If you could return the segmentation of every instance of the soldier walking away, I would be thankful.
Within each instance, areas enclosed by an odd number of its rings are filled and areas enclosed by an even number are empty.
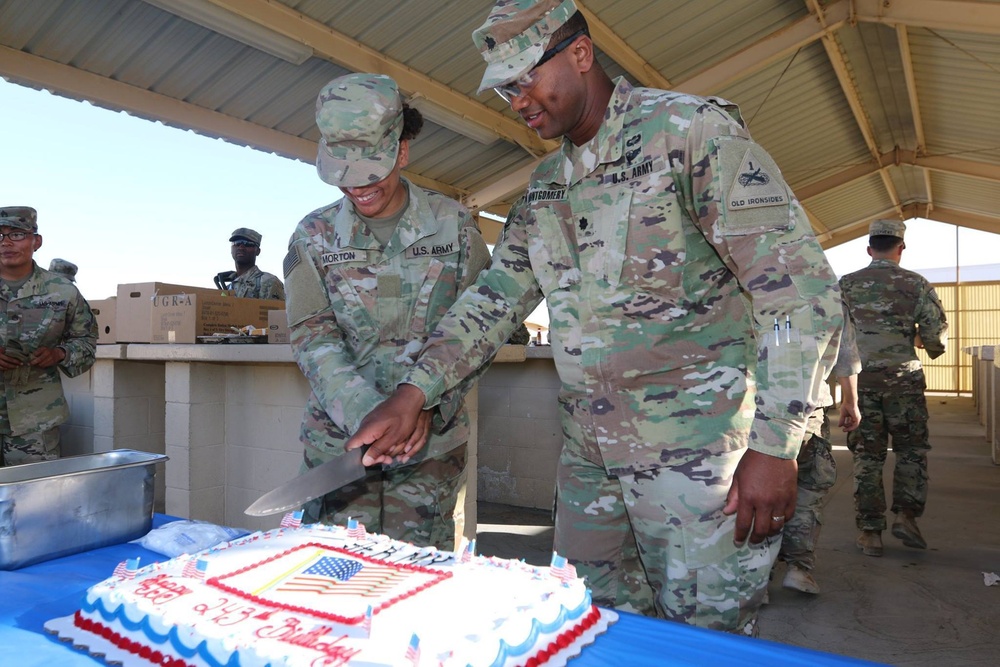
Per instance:
[[[863,367],[858,379],[859,405],[862,417],[860,428],[848,435],[848,445],[854,459],[854,492],[858,535],[857,546],[868,556],[883,555],[882,532],[886,527],[886,504],[883,475],[890,437],[895,458],[891,510],[896,514],[891,533],[909,547],[924,549],[928,546],[915,521],[924,513],[928,491],[927,453],[930,449],[924,373],[914,348],[923,348],[932,360],[945,352],[947,337],[947,319],[935,290],[923,276],[899,267],[904,245],[905,224],[896,220],[877,220],[870,224],[868,254],[873,258],[868,267],[840,278],[842,293],[857,327],[857,343]]]
[[[0,364],[2,372],[0,399],[0,465],[12,465],[55,459],[61,455],[59,425],[67,421],[69,410],[63,392],[59,371],[70,377],[78,376],[91,368],[96,357],[97,323],[88,304],[71,280],[64,275],[40,268],[32,258],[44,240],[38,232],[36,209],[24,206],[0,207]]]
[[[214,279],[216,286],[237,297],[285,300],[285,292],[281,280],[275,275],[264,272],[256,266],[256,259],[260,255],[262,235],[256,231],[248,228],[238,228],[230,235],[231,254],[236,266],[235,271],[220,272]]]
[[[806,435],[798,455],[797,498],[793,517],[787,521],[783,531],[779,560],[787,563],[786,573],[782,583],[783,587],[814,595],[820,594],[820,587],[813,574],[816,567],[816,547],[823,522],[823,509],[828,491],[836,483],[837,469],[830,440],[830,421],[826,410],[835,402],[826,382],[821,387],[821,406],[810,415],[806,428]],[[844,305],[844,328],[840,342],[837,362],[832,374],[836,378],[842,392],[838,425],[844,432],[850,432],[858,428],[860,421],[857,392],[857,376],[862,368],[856,344],[856,329]]]

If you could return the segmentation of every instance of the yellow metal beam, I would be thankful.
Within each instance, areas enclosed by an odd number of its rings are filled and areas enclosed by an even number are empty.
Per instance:
[[[950,0],[851,0],[854,7],[854,19],[858,21],[880,23],[892,26],[906,25],[905,26],[991,35],[1000,35],[1000,4],[993,2]]]
[[[672,83],[644,59],[595,14],[577,0],[576,5],[587,21],[591,36],[599,48],[630,74],[643,86],[665,89],[671,89]]]
[[[510,118],[428,76],[413,69],[281,3],[264,0],[206,0],[213,4],[311,47],[316,55],[355,72],[368,72],[384,74],[393,78],[406,95],[418,93],[435,104],[520,146],[532,155],[538,157],[554,149],[558,144],[541,140],[535,131],[518,121]]]

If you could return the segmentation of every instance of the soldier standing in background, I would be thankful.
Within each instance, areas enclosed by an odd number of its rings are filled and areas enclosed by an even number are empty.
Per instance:
[[[928,491],[927,453],[930,447],[927,425],[928,415],[925,396],[925,376],[914,348],[924,348],[931,360],[944,354],[947,340],[947,322],[943,308],[933,287],[921,275],[898,266],[904,249],[905,224],[896,220],[877,220],[870,224],[868,254],[873,258],[868,267],[841,277],[840,283],[845,301],[857,326],[857,342],[863,369],[858,380],[862,426],[847,437],[854,460],[856,523],[860,533],[857,544],[867,556],[881,556],[883,552],[881,533],[886,527],[886,505],[883,475],[890,435],[895,459],[891,509],[896,515],[891,532],[907,546],[922,549],[928,546],[914,520],[924,513]]]
[[[318,94],[316,121],[322,136],[316,164],[320,179],[341,189],[342,199],[307,215],[293,232],[284,264],[288,293],[286,306],[293,356],[312,387],[301,429],[306,469],[347,454],[344,445],[364,416],[391,392],[456,297],[491,259],[475,221],[464,206],[442,194],[414,186],[400,174],[409,161],[409,146],[424,124],[420,112],[403,104],[396,83],[389,77],[371,74],[351,74],[332,80]],[[429,433],[429,445],[418,454],[398,464],[373,467],[365,477],[305,505],[305,521],[345,524],[349,517],[363,522],[369,530],[424,546],[434,545],[451,550],[463,525],[469,421],[462,388],[436,409],[421,412],[421,438]]]
[[[815,548],[819,538],[825,497],[836,481],[837,469],[830,440],[830,422],[826,409],[835,402],[828,386],[825,382],[821,387],[821,406],[811,413],[806,426],[806,436],[798,455],[797,498],[794,516],[786,522],[778,559],[787,563],[786,574],[782,583],[783,587],[814,595],[819,594],[820,588],[812,573],[816,564]],[[838,426],[848,433],[858,428],[861,417],[858,404],[857,387],[857,376],[862,367],[856,344],[856,329],[844,305],[844,328],[840,342],[838,356],[832,375],[837,378],[842,394]]]
[[[12,465],[54,459],[60,456],[59,426],[70,416],[63,392],[59,369],[71,378],[86,372],[95,362],[97,325],[89,305],[72,282],[63,275],[42,269],[34,262],[33,255],[42,245],[42,236],[37,233],[37,213],[32,207],[0,207],[0,340],[3,346],[0,356],[2,375],[0,398],[0,465]]]
[[[67,277],[71,282],[75,283],[75,277],[78,271],[77,265],[64,259],[59,258],[55,258],[50,261],[48,271],[61,274]]]
[[[562,138],[562,147],[544,159],[531,176],[526,195],[511,211],[489,268],[454,304],[392,396],[366,418],[347,447],[373,443],[364,460],[414,454],[411,438],[421,409],[437,406],[442,394],[487,361],[544,297],[549,311],[552,353],[559,375],[564,443],[557,473],[555,547],[588,579],[596,603],[710,628],[753,635],[785,521],[792,516],[796,492],[796,459],[808,415],[819,404],[818,387],[834,362],[843,317],[836,281],[806,217],[770,156],[751,139],[734,104],[631,85],[623,77],[613,82],[601,68],[583,16],[572,0],[500,0],[473,37],[488,65],[479,90],[494,88],[542,139]]]
[[[227,291],[234,296],[246,298],[285,300],[285,293],[283,284],[277,276],[262,271],[256,265],[256,260],[260,253],[261,234],[249,228],[238,228],[230,235],[231,253],[237,270],[222,272],[216,275],[215,280],[216,286]]]

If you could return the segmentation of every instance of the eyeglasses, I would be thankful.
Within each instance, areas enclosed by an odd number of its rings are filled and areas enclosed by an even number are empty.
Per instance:
[[[233,246],[246,247],[257,247],[257,244],[247,240],[239,239],[231,242]]]
[[[587,30],[579,30],[543,53],[540,59],[533,68],[512,81],[494,88],[495,92],[509,104],[514,97],[519,97],[536,85],[540,79],[536,70],[571,45],[578,37],[587,34]]]
[[[7,239],[13,242],[19,242],[25,240],[29,236],[33,236],[33,233],[24,231],[13,231],[6,233],[0,232],[0,242]]]

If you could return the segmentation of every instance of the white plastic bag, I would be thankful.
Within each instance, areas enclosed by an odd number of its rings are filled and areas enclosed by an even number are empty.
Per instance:
[[[173,558],[183,554],[192,554],[248,534],[247,530],[219,526],[208,522],[192,520],[176,520],[152,530],[144,536],[131,541],[147,549]]]

